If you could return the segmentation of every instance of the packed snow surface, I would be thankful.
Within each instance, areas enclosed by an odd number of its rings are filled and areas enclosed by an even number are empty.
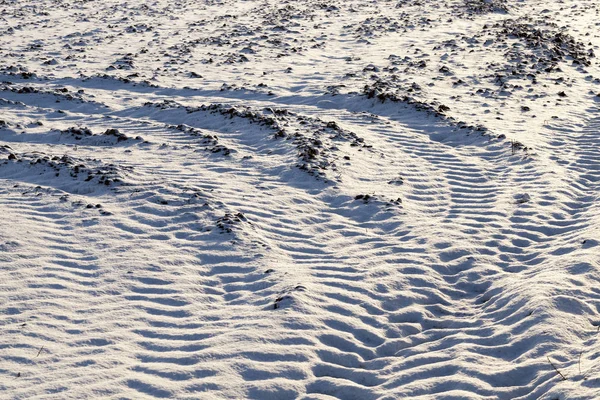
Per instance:
[[[0,0],[0,398],[5,399],[471,399],[600,399],[600,63],[600,2],[589,0],[537,1],[519,0],[153,0]]]

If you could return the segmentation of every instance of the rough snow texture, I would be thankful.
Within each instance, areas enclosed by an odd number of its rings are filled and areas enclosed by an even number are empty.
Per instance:
[[[360,399],[590,399],[600,397],[600,255],[600,74],[598,60],[600,6],[594,1],[433,0],[331,1],[97,1],[3,0],[0,9],[0,397],[14,399]]]

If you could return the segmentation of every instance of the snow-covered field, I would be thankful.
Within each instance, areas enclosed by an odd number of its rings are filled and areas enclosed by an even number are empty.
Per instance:
[[[482,399],[600,399],[600,63],[600,2],[589,0],[537,1],[519,0],[153,0],[0,0],[0,399]]]

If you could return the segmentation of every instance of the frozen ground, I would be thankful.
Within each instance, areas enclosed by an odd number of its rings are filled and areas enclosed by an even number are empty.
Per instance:
[[[427,0],[273,1],[193,0],[119,1],[1,0],[0,17],[0,399],[277,399],[592,399],[600,397],[600,131],[599,10],[597,1]]]

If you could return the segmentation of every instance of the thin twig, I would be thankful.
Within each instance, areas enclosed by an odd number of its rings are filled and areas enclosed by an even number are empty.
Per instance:
[[[41,353],[44,348],[44,346],[42,346],[39,350],[35,358],[37,358]]]
[[[548,355],[547,357],[548,361],[555,370],[562,378],[562,380],[567,380],[567,379],[558,369],[552,362],[549,357]]]
[[[579,372],[581,375],[581,360],[583,352],[582,350],[579,355]]]

